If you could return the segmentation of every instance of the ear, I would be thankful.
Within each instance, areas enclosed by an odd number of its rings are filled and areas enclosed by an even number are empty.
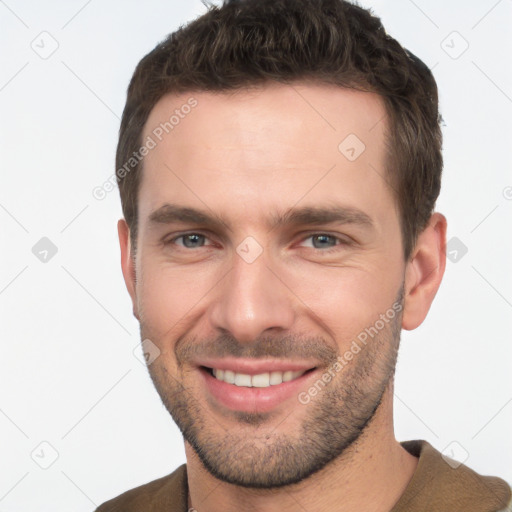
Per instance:
[[[124,219],[120,219],[117,226],[121,253],[121,263],[123,276],[127,289],[132,301],[134,315],[139,321],[136,293],[136,281],[135,260],[131,245],[129,227]]]
[[[446,236],[447,222],[445,217],[439,213],[434,213],[431,217],[427,226],[419,235],[417,241],[410,258],[406,265],[405,276],[405,285],[404,310],[402,320],[402,328],[408,330],[415,329],[424,321],[439,287],[445,270],[446,262]]]

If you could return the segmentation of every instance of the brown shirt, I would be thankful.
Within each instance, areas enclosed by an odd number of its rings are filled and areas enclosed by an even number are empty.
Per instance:
[[[403,494],[390,512],[512,512],[512,495],[510,486],[503,480],[497,477],[482,476],[464,465],[448,464],[441,454],[426,441],[417,440],[401,442],[401,445],[414,456],[420,458],[415,472]],[[171,474],[126,492],[100,506],[95,512],[187,512],[188,500],[188,489],[186,464],[182,464]]]

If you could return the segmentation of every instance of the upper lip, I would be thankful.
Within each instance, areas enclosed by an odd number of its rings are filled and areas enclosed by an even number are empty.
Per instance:
[[[254,375],[276,371],[306,371],[318,366],[314,363],[296,361],[271,359],[263,359],[223,358],[221,359],[205,359],[197,360],[196,363],[199,366],[224,370],[230,370],[236,373],[241,373],[250,375]]]

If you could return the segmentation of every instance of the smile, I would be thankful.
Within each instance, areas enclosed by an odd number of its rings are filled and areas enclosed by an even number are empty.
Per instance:
[[[294,380],[303,375],[308,370],[296,371],[274,371],[252,375],[235,372],[231,370],[225,370],[213,368],[211,372],[214,377],[219,380],[236,386],[245,387],[254,387],[263,388],[277,385]]]
[[[205,393],[217,404],[234,411],[242,411],[254,413],[261,413],[268,412],[287,402],[296,400],[298,395],[322,370],[317,367],[310,368],[305,364],[284,364],[278,361],[272,363],[262,362],[256,364],[252,362],[245,364],[240,361],[227,363],[218,362],[198,365],[198,374],[201,378],[203,388]],[[221,365],[226,367],[222,368],[216,367]],[[281,365],[281,369],[276,368]]]

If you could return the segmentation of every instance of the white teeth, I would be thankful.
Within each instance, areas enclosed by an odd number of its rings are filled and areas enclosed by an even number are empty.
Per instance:
[[[251,376],[247,374],[237,373],[230,370],[213,369],[213,375],[219,380],[242,387],[258,387],[262,388],[276,385],[293,380],[304,374],[307,370],[293,371],[287,371],[283,372],[279,371],[268,372]]]
[[[224,376],[223,380],[228,383],[233,384],[235,383],[235,374],[233,371],[229,370],[225,370],[224,372]]]
[[[255,387],[268,387],[270,384],[270,377],[269,373],[263,373],[265,374],[260,374],[252,376],[252,386]]]
[[[289,381],[293,379],[293,372],[289,371],[287,371],[283,373],[283,378],[282,376],[283,382],[285,382]]]
[[[251,376],[246,374],[235,373],[235,380],[234,384],[237,386],[241,386],[252,387]]]
[[[283,380],[283,372],[278,371],[274,371],[270,373],[270,385],[274,385],[281,384]]]

